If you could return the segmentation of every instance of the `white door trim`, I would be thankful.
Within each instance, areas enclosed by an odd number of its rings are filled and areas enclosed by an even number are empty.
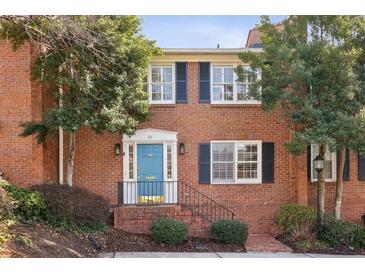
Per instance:
[[[123,135],[123,181],[128,182],[129,186],[124,183],[124,201],[129,204],[136,203],[137,173],[137,144],[163,144],[163,164],[164,182],[166,182],[164,185],[165,203],[176,203],[177,201],[177,150],[177,133],[175,132],[156,129],[148,128],[146,129],[137,130],[134,135],[131,136]],[[171,145],[172,177],[167,179],[167,145]],[[133,145],[134,156],[133,159],[133,178],[129,178],[129,146]]]

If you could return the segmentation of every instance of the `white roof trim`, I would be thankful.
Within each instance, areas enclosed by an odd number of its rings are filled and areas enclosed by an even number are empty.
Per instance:
[[[123,137],[123,141],[135,141],[145,142],[166,141],[176,141],[177,139],[177,132],[163,130],[159,129],[149,128],[144,128],[146,129],[141,129],[136,131],[134,135],[130,136],[124,134]]]
[[[263,50],[259,48],[163,48],[162,50],[164,54],[216,54],[238,54],[238,53],[251,51],[252,52],[260,52]]]

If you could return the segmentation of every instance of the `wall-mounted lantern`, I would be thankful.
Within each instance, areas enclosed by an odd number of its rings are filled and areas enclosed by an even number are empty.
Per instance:
[[[121,151],[121,147],[119,143],[117,144],[115,144],[115,155],[118,156],[120,155]]]
[[[184,155],[185,153],[185,144],[183,143],[179,143],[179,153],[180,155]]]

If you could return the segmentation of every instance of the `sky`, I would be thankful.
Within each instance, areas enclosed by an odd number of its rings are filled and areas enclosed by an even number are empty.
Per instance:
[[[157,45],[162,48],[216,48],[218,43],[221,48],[233,48],[244,47],[249,30],[260,22],[260,16],[232,16],[228,15],[224,16],[184,16],[180,15],[172,16],[165,16],[150,15],[146,16],[140,16],[143,24],[142,31],[147,38],[157,41]],[[275,23],[279,22],[285,18],[285,16],[270,16],[271,21]]]

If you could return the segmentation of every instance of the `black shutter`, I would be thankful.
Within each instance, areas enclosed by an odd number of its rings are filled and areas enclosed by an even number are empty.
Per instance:
[[[310,182],[311,182],[311,172],[312,164],[311,166],[312,161],[311,156],[311,145],[308,145],[307,148],[307,181]]]
[[[365,181],[365,157],[361,156],[359,152],[358,157],[358,180],[361,181]]]
[[[188,102],[187,81],[187,63],[185,62],[176,62],[176,103],[186,103]]]
[[[209,143],[207,144],[199,144],[199,183],[202,184],[210,184],[210,145]]]
[[[345,157],[344,167],[343,176],[343,181],[349,181],[350,174],[349,174],[350,172],[349,149],[346,148]]]
[[[123,201],[124,194],[123,191],[123,182],[118,182],[117,186],[118,194],[118,204],[123,204],[125,202],[127,201]]]
[[[210,103],[210,63],[208,62],[199,62],[199,102],[202,103]]]
[[[262,143],[262,182],[265,183],[274,183],[274,143]]]

